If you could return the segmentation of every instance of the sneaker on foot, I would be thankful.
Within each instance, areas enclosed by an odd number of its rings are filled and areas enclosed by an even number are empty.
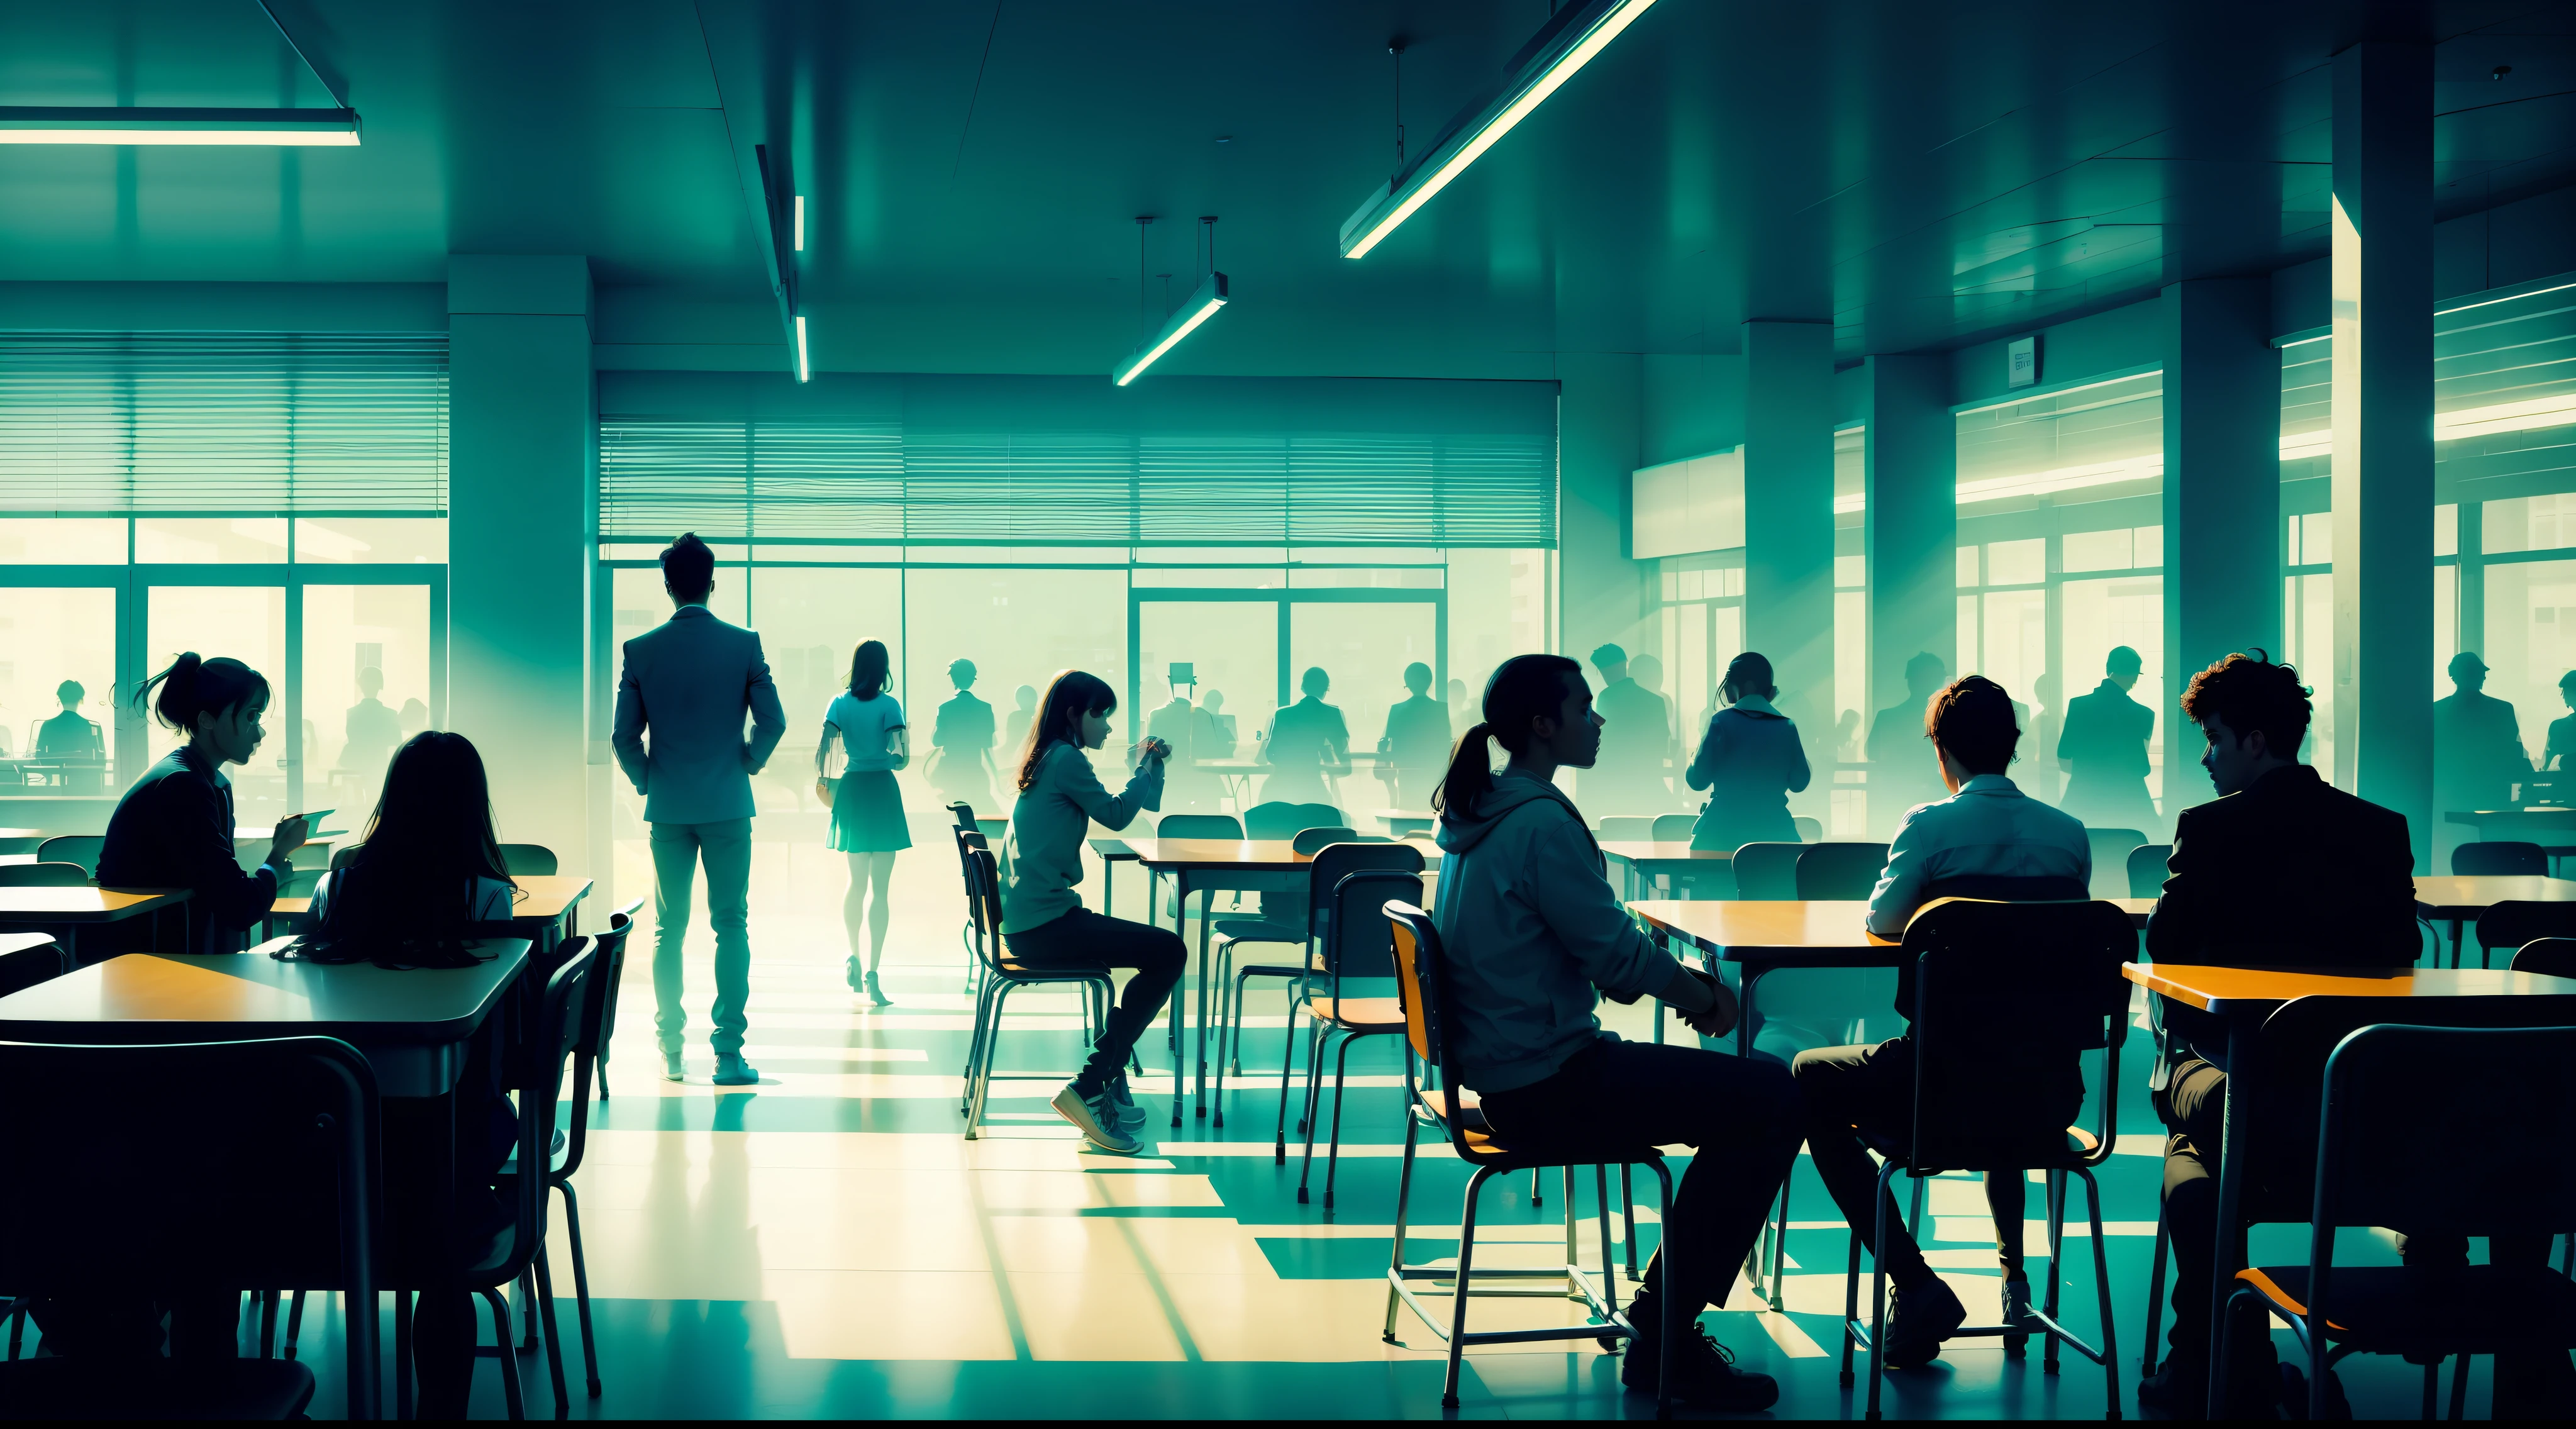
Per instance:
[[[1142,1150],[1142,1142],[1119,1127],[1114,1102],[1106,1090],[1088,1097],[1084,1096],[1074,1084],[1069,1083],[1052,1098],[1052,1109],[1079,1130],[1087,1141],[1101,1150],[1120,1155],[1133,1155]]]
[[[1637,1329],[1623,1357],[1621,1380],[1626,1389],[1648,1395],[1656,1395],[1664,1356],[1672,1354],[1670,1391],[1676,1401],[1693,1407],[1726,1412],[1754,1412],[1770,1408],[1779,1398],[1778,1382],[1770,1376],[1737,1368],[1731,1351],[1714,1340],[1695,1319],[1681,1327],[1680,1337],[1668,1347],[1662,1342],[1660,1312],[1650,1297],[1641,1297],[1630,1306],[1630,1322]]]
[[[663,1075],[667,1081],[680,1082],[685,1081],[685,1067],[683,1054],[678,1051],[667,1051],[663,1053],[665,1067]]]
[[[2030,1287],[2027,1279],[2006,1279],[2002,1286],[2002,1323],[2016,1328],[2015,1332],[2002,1336],[2005,1352],[2009,1358],[2023,1358],[2031,1335],[2039,1332],[2032,1313]]]
[[[864,993],[875,1007],[892,1006],[891,1000],[882,992],[877,973],[872,971],[864,974]]]
[[[1116,1115],[1116,1125],[1122,1130],[1130,1130],[1142,1126],[1146,1119],[1146,1112],[1133,1098],[1126,1079],[1123,1076],[1107,1084],[1106,1089]]]
[[[1955,1293],[1935,1275],[1912,1289],[1895,1288],[1886,1317],[1882,1362],[1887,1368],[1906,1369],[1922,1366],[1938,1356],[1940,1344],[1965,1322],[1965,1309]]]
[[[713,1084],[721,1086],[734,1086],[755,1085],[760,1080],[758,1070],[752,1067],[739,1055],[719,1057],[717,1069],[712,1078]]]

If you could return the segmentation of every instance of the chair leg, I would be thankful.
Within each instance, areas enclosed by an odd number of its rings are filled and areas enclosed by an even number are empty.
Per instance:
[[[1601,1256],[1600,1260],[1602,1291],[1606,1310],[1614,1317],[1617,1313],[1617,1279],[1613,1271],[1612,1240],[1612,1214],[1609,1200],[1606,1166],[1595,1164],[1596,1200]]]
[[[264,1360],[274,1358],[274,1342],[281,1292],[273,1289],[257,1292],[260,1314],[260,1349],[258,1357]]]
[[[1399,1176],[1398,1198],[1395,1212],[1388,1294],[1382,1339],[1387,1343],[1395,1343],[1394,1329],[1402,1301],[1397,1289],[1404,1269],[1404,1250],[1412,1175],[1414,1169],[1420,1122],[1408,1107],[1406,1115],[1406,1134]]]
[[[1539,1171],[1533,1168],[1530,1198],[1533,1209],[1544,1205],[1543,1179]]]
[[[1888,1231],[1889,1184],[1899,1167],[1893,1161],[1882,1164],[1875,1200],[1876,1218],[1871,1289],[1872,1325],[1869,1347],[1869,1378],[1866,1418],[1874,1421],[1883,1417],[1880,1406],[1883,1377],[1883,1344],[1885,1336],[1886,1272],[1884,1257]],[[1923,1183],[1919,1176],[1915,1181],[1915,1199],[1918,1217]]]
[[[973,1070],[967,1118],[966,1139],[978,1139],[981,1122],[998,1045],[1008,996],[1016,985],[1007,979],[997,979],[988,1019],[989,1029],[981,1045],[981,1056]]]
[[[2448,1416],[2449,1420],[2458,1421],[2464,1417],[2465,1403],[2469,1371],[2474,1357],[2466,1352],[2456,1357],[2453,1374]],[[2434,1376],[2438,1379],[2438,1365],[2432,1369]]]
[[[539,1349],[544,1334],[550,1327],[541,1324],[539,1316],[533,1312],[537,1301],[535,1286],[535,1263],[533,1258],[530,1267],[522,1272],[517,1283],[517,1298],[522,1309],[523,1337],[519,1347],[522,1353]]]
[[[1855,1228],[1848,1235],[1848,1257],[1846,1283],[1846,1299],[1841,1351],[1840,1385],[1848,1390],[1854,1383],[1853,1367],[1855,1336],[1851,1331],[1857,1322],[1861,1245]]]
[[[2106,1237],[2102,1214],[2102,1196],[2097,1180],[2087,1171],[2080,1172],[2086,1184],[2102,1343],[2103,1365],[2106,1378],[2106,1418],[2116,1420],[2121,1417],[2119,1359],[2116,1350],[2116,1335],[2110,1277],[2108,1273]],[[2052,1257],[2050,1269],[2052,1290],[2062,1281],[2057,1261]],[[2061,1172],[2054,1180],[2063,1187],[2064,1178]],[[2053,1335],[2049,1337],[2052,1349],[2057,1341]]]
[[[1322,1044],[1330,1039],[1335,1028],[1330,1024],[1319,1024],[1317,1044],[1310,1052],[1308,1087],[1301,1129],[1304,1134],[1304,1150],[1297,1196],[1298,1204],[1308,1203],[1308,1182],[1311,1170],[1315,1126],[1318,1122],[1321,1092],[1320,1055]],[[1342,1051],[1346,1055],[1349,1039],[1345,1034]]]
[[[2424,1366],[2422,1375],[2420,1419],[2427,1422],[2435,1421],[2440,1372],[2440,1366],[2437,1362]]]
[[[1334,1084],[1332,1118],[1328,1147],[1327,1178],[1322,1206],[1328,1211],[1333,1209],[1337,1170],[1339,1125],[1343,1106],[1348,1051],[1358,1038],[1346,1035],[1338,1054]],[[1571,1189],[1572,1168],[1568,1167],[1566,1173],[1568,1188],[1569,1241],[1572,1234],[1572,1202]]]
[[[962,1066],[960,1116],[969,1116],[974,1094],[975,1077],[987,1031],[993,988],[989,984],[978,990],[970,1023],[970,1043]]]
[[[496,1343],[499,1347],[498,1360],[504,1391],[508,1417],[516,1422],[526,1419],[524,1400],[515,1356],[511,1351],[508,1307],[498,1289],[484,1289],[480,1293],[493,1314]]]
[[[1678,1295],[1660,1294],[1658,1300],[1663,1346],[1677,1344],[1683,1332],[1684,1321]],[[1673,1357],[1667,1353],[1659,1359],[1656,1418],[1668,1421],[1672,1416],[1673,1403],[1671,1366]],[[1674,1199],[1674,1186],[1670,1167],[1659,1158],[1651,1164],[1659,1179],[1659,1224],[1670,1225]],[[1674,1272],[1670,1262],[1671,1247],[1668,1242],[1659,1246],[1659,1254],[1664,1257],[1664,1273],[1669,1278]]]
[[[573,1267],[577,1314],[581,1331],[588,1392],[591,1397],[598,1397],[602,1391],[594,1340],[590,1294],[587,1282],[585,1256],[576,1195],[573,1186],[567,1181],[558,1183],[556,1189],[563,1194],[569,1246]]]
[[[2060,1290],[2064,1280],[2062,1249],[2066,1180],[2064,1173],[2052,1171],[2047,1174],[2049,1276],[2043,1296],[2043,1312],[2055,1321],[2059,1313]],[[2060,1342],[2055,1335],[2044,1336],[2043,1371],[2049,1375],[2059,1374],[2061,1366]]]
[[[1458,1408],[1457,1389],[1461,1371],[1466,1315],[1471,1281],[1474,1234],[1479,1193],[1493,1172],[1491,1167],[1482,1167],[1472,1175],[1464,1197],[1452,1316],[1453,1324],[1447,1347],[1448,1354],[1442,1401],[1444,1408]]]
[[[2158,1361],[2167,1261],[2167,1230],[2160,1203],[2149,1277],[2150,1293],[2145,1322],[2140,1374],[2142,1379],[2154,1375]]]
[[[1624,1218],[1624,1240],[1627,1278],[1632,1283],[1638,1282],[1640,1278],[1637,1250],[1636,1220],[1631,1171],[1632,1167],[1623,1163],[1620,1177]],[[1606,1279],[1609,1274],[1606,1260],[1604,1274]]]
[[[1274,1144],[1274,1165],[1285,1166],[1285,1141],[1290,1078],[1293,1067],[1293,1051],[1297,1038],[1298,1015],[1305,1005],[1302,997],[1292,1000],[1283,1034],[1282,1067],[1278,1115]]]
[[[410,1291],[396,1291],[392,1299],[395,1324],[395,1412],[397,1418],[407,1420],[414,1417],[415,1397],[415,1360],[413,1338],[413,1297]]]
[[[1777,1201],[1776,1226],[1771,1248],[1768,1299],[1770,1309],[1776,1312],[1784,1311],[1785,1242],[1789,1224],[1789,1179],[1784,1178]]]
[[[568,1419],[570,1407],[562,1352],[556,1319],[548,1253],[541,1241],[533,1261],[537,1294],[533,1318],[543,1322],[543,1339],[551,1388],[554,1396],[556,1419]]]
[[[306,1292],[300,1289],[293,1292],[290,1302],[284,1339],[281,1351],[281,1358],[293,1361],[297,1356],[300,1327],[305,1305]]]

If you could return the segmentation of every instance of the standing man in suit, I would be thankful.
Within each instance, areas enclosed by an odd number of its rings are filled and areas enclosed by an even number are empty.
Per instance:
[[[1927,650],[1909,659],[1903,671],[1908,693],[1901,702],[1875,712],[1865,748],[1869,762],[1867,793],[1868,827],[1876,834],[1892,834],[1913,807],[1948,796],[1920,755],[1929,699],[1949,683],[1945,660]]]
[[[1590,657],[1604,683],[1593,704],[1604,722],[1600,752],[1594,767],[1579,775],[1579,790],[1586,808],[1595,815],[1661,813],[1673,802],[1663,781],[1663,766],[1672,736],[1663,700],[1630,677],[1628,653],[1616,644],[1603,644]]]
[[[705,608],[715,580],[713,552],[690,532],[660,554],[666,589],[676,610],[666,623],[625,643],[612,742],[620,766],[645,803],[656,876],[655,1023],[669,1081],[683,1080],[685,1013],[681,958],[697,863],[705,864],[717,990],[710,1013],[717,1085],[755,1085],[759,1074],[742,1059],[748,989],[747,907],[754,805],[750,783],[782,739],[787,723],[757,633],[719,621]]]
[[[2060,806],[2090,828],[2131,828],[2154,840],[2160,824],[2145,782],[2151,767],[2146,747],[2154,732],[2155,713],[2128,695],[2142,674],[2142,659],[2132,647],[2115,646],[2106,657],[2105,678],[2092,692],[2069,700],[2055,757],[2071,771]]]
[[[2530,779],[2533,767],[2519,736],[2517,713],[2511,703],[2482,693],[2488,669],[2477,653],[2462,651],[2453,656],[2446,669],[2456,691],[2433,704],[2434,775],[2434,866],[2436,872],[2448,871],[2450,853],[2464,838],[2474,836],[2467,826],[2448,823],[2450,812],[2511,807],[2514,785]]]
[[[2294,668],[2233,653],[2194,677],[2180,705],[2206,737],[2203,767],[2220,798],[2179,812],[2163,893],[2146,932],[2146,950],[2156,962],[2279,966],[2410,965],[2419,955],[2411,846],[2404,816],[2336,789],[2296,758],[2313,711]],[[2156,1108],[2170,1130],[2163,1180],[2166,1218],[2177,1267],[2171,1350],[2164,1368],[2140,1387],[2140,1404],[2178,1414],[2197,1411],[2206,1401],[2211,1329],[2208,1316],[2217,1206],[2215,1168],[2225,1121],[2226,1071],[2210,1058],[2225,1056],[2225,1027],[2208,1014],[2157,999],[2159,1058],[2151,1076]],[[2231,1399],[2270,1392],[2272,1348],[2261,1334],[2250,1334],[2230,1359],[2241,1369]]]
[[[1431,793],[1444,773],[1453,740],[1447,706],[1429,693],[1435,675],[1428,663],[1410,662],[1401,675],[1409,697],[1390,708],[1378,751],[1390,761],[1380,769],[1392,786],[1390,793],[1396,808],[1408,810],[1429,809]]]

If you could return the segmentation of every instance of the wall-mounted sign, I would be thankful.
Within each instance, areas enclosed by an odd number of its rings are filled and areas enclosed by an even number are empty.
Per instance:
[[[2039,379],[2039,339],[2037,334],[2011,341],[2007,346],[2008,368],[2008,388],[2018,388],[2036,384]]]

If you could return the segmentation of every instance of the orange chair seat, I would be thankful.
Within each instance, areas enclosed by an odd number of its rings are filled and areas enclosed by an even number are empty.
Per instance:
[[[1393,997],[1344,998],[1336,999],[1326,996],[1310,996],[1307,1001],[1310,1012],[1319,1019],[1347,1028],[1377,1031],[1401,1031],[1406,1024],[1399,1000]]]
[[[2470,1265],[2436,1273],[2399,1267],[2337,1266],[2332,1273],[2333,1316],[2325,1326],[2329,1338],[2373,1347],[2445,1353],[2491,1353],[2496,1346],[2525,1342],[2562,1346],[2576,1344],[2576,1285],[2545,1266]],[[2304,1317],[2309,1314],[2310,1276],[2307,1266],[2265,1266],[2238,1271],[2236,1279],[2283,1312]]]

